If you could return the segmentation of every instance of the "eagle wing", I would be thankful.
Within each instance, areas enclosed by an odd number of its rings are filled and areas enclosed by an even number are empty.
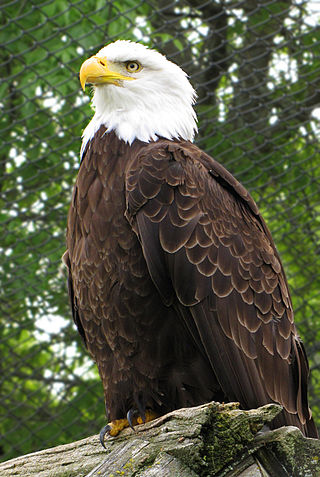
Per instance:
[[[184,320],[197,347],[208,359],[224,394],[230,400],[240,401],[243,407],[250,408],[274,401],[280,403],[286,411],[283,423],[297,425],[302,429],[311,417],[307,399],[308,364],[303,345],[297,334],[293,320],[293,312],[286,279],[275,245],[254,201],[242,185],[217,162],[190,143],[176,143],[160,140],[142,150],[128,171],[126,179],[127,208],[126,215],[140,241],[151,277],[164,303],[175,308],[178,316]]]

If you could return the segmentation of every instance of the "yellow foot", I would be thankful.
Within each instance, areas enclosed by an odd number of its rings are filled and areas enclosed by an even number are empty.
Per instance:
[[[137,423],[140,424],[146,423],[151,421],[159,417],[159,414],[158,414],[151,410],[146,410],[145,415],[144,421],[139,415],[137,418]]]
[[[122,430],[130,425],[127,419],[120,419],[112,421],[105,426],[109,428],[107,431],[110,436],[117,436]]]
[[[100,432],[100,441],[101,445],[105,448],[104,441],[105,435],[108,434],[113,437],[118,435],[123,429],[130,426],[133,429],[135,425],[145,423],[150,421],[158,417],[158,414],[150,410],[146,410],[144,417],[138,416],[134,416],[129,410],[127,419],[120,419],[114,420],[107,424]]]

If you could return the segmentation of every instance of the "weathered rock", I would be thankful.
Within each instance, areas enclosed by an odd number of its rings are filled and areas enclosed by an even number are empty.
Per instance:
[[[320,441],[313,439],[306,439],[297,428],[287,427],[263,433],[258,433],[264,424],[270,422],[281,409],[279,405],[271,404],[251,411],[243,411],[234,403],[224,405],[213,402],[197,407],[177,410],[149,423],[136,427],[135,433],[130,429],[123,430],[116,438],[106,438],[106,451],[102,449],[97,436],[31,454],[0,464],[0,477],[32,476],[47,477],[115,477],[119,476],[152,477],[160,476],[167,477],[209,477],[213,476],[226,477],[282,477],[286,476],[301,477],[320,477]]]

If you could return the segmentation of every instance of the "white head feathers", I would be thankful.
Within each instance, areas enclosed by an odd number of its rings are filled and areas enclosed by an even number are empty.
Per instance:
[[[82,150],[102,124],[110,131],[114,130],[119,138],[130,144],[136,139],[147,142],[162,137],[169,139],[183,139],[192,141],[197,130],[195,111],[192,106],[195,102],[196,94],[188,80],[185,72],[175,64],[166,59],[163,55],[141,44],[120,40],[103,47],[95,56],[107,59],[108,63],[119,65],[119,68],[128,62],[133,61],[140,63],[141,69],[136,72],[126,74],[134,77],[135,81],[122,81],[121,85],[109,84],[96,85],[92,102],[95,109],[94,117],[84,131],[83,138]]]

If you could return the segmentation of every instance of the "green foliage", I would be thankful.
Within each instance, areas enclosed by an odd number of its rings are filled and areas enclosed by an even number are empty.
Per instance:
[[[256,199],[273,234],[289,278],[298,326],[307,348],[313,372],[311,401],[315,415],[320,423],[320,375],[319,262],[320,210],[318,185],[320,176],[319,147],[319,116],[312,114],[319,85],[320,56],[319,30],[305,19],[308,13],[307,2],[291,7],[289,2],[260,2],[257,8],[228,9],[228,1],[200,7],[194,1],[157,10],[157,4],[127,0],[108,2],[101,0],[72,1],[58,0],[32,2],[8,2],[0,7],[0,99],[1,159],[0,202],[1,246],[0,286],[1,372],[0,425],[4,458],[73,440],[98,431],[104,420],[103,395],[98,376],[74,330],[69,311],[65,274],[60,259],[63,253],[67,210],[78,165],[81,132],[92,114],[88,96],[79,90],[78,73],[82,61],[110,41],[118,38],[141,39],[167,53],[189,73],[200,94],[197,108],[200,121],[199,145],[222,163],[244,183]]]

